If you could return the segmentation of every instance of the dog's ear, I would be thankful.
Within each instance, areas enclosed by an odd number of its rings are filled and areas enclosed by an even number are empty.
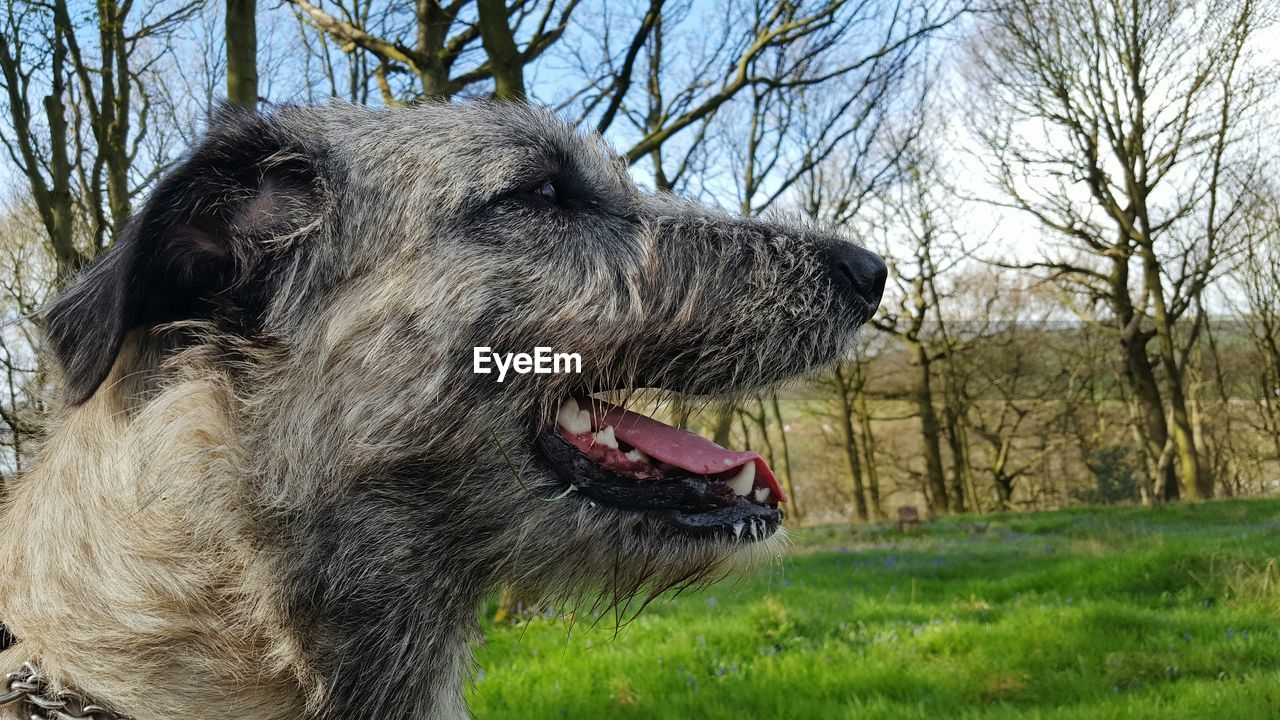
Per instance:
[[[218,316],[252,324],[270,296],[272,261],[290,253],[321,223],[324,193],[318,158],[273,119],[253,112],[223,108],[216,114],[203,141],[157,185],[142,209],[134,215],[119,239],[55,300],[44,316],[45,331],[63,371],[67,403],[77,405],[89,399],[109,374],[128,332],[165,322]]]

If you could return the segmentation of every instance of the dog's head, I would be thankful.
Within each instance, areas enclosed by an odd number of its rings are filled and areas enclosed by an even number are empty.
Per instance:
[[[280,109],[268,116],[227,111],[215,119],[205,141],[161,182],[122,239],[48,312],[47,325],[73,405],[110,392],[126,407],[146,401],[188,363],[223,374],[239,399],[233,419],[244,438],[258,512],[293,569],[292,581],[320,624],[346,628],[371,604],[403,606],[406,618],[452,593],[468,602],[494,582],[625,591],[705,575],[740,548],[772,536],[781,520],[781,491],[762,458],[725,449],[592,396],[656,387],[695,403],[764,389],[838,360],[879,302],[886,271],[878,258],[840,238],[805,226],[739,218],[635,187],[619,157],[541,111],[517,105],[478,103],[375,110],[343,106]],[[580,372],[522,374],[523,362],[498,381],[500,357],[541,348],[580,357]]]

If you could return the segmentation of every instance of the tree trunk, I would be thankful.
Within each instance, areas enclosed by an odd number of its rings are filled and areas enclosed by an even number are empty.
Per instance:
[[[912,341],[912,345],[915,352],[918,370],[914,391],[915,398],[921,420],[921,427],[925,465],[925,478],[929,492],[929,507],[932,515],[937,516],[947,513],[949,504],[941,452],[940,425],[934,406],[931,382],[931,362],[926,348],[917,341]]]
[[[758,415],[751,415],[752,420],[756,425],[761,437],[761,441],[763,445],[765,458],[768,464],[772,469],[776,464],[776,458],[774,445],[768,431],[769,418],[763,397],[759,395],[756,400]]]
[[[1195,499],[1208,499],[1213,497],[1214,493],[1213,479],[1203,466],[1195,441],[1195,433],[1183,389],[1181,372],[1169,375],[1170,401],[1172,409],[1174,444],[1184,488],[1188,496]]]
[[[734,416],[734,409],[732,405],[727,405],[719,409],[713,435],[713,442],[722,447],[728,447],[730,440],[732,427],[732,423]]]
[[[508,23],[507,9],[503,0],[477,0],[478,24],[482,41],[492,69],[495,86],[494,96],[499,99],[510,100],[524,99],[525,93],[523,74],[524,59],[516,46],[513,33]]]
[[[1136,333],[1133,337],[1122,336],[1122,348],[1125,354],[1126,372],[1143,424],[1143,436],[1148,446],[1144,449],[1152,476],[1152,498],[1155,502],[1176,501],[1180,495],[1176,473],[1172,465],[1166,464],[1162,467],[1158,461],[1168,440],[1168,426],[1158,386],[1146,352],[1146,337]]]
[[[101,77],[95,133],[99,156],[97,160],[105,174],[107,205],[110,221],[105,230],[110,232],[110,243],[114,242],[122,233],[131,213],[131,194],[128,180],[133,164],[130,155],[130,125],[133,119],[131,106],[134,94],[133,72],[128,65],[129,49],[125,25],[132,3],[102,0],[98,3],[100,49],[102,53]],[[77,54],[76,61],[82,78],[87,78],[84,58]],[[87,93],[88,79],[81,79]]]
[[[852,421],[854,410],[852,406],[850,384],[846,378],[844,369],[838,365],[832,370],[836,380],[840,403],[840,415],[839,419],[847,470],[850,480],[854,506],[854,514],[858,520],[865,522],[870,519],[863,478],[860,456]]]
[[[1150,243],[1142,243],[1142,253],[1144,264],[1144,279],[1147,291],[1151,299],[1157,343],[1161,364],[1166,373],[1173,431],[1173,440],[1183,487],[1189,497],[1200,499],[1211,498],[1213,494],[1213,482],[1201,465],[1185,395],[1185,380],[1182,366],[1178,363],[1174,347],[1173,330],[1166,306],[1163,284],[1160,279],[1159,262]]]
[[[993,478],[1001,511],[1009,511],[1013,509],[1012,499],[1013,489],[1013,484],[1011,479],[1001,473],[995,473]]]
[[[69,145],[68,128],[63,100],[65,89],[63,78],[66,49],[60,39],[54,42],[51,93],[43,99],[50,136],[50,187],[42,204],[38,193],[36,197],[55,258],[58,285],[66,284],[86,259],[74,242],[74,202],[70,188],[72,169],[67,150]],[[74,32],[73,27],[61,28],[59,32]],[[39,174],[39,167],[31,167],[31,173]]]
[[[798,523],[802,520],[803,516],[801,508],[794,485],[789,444],[785,423],[782,417],[776,391],[770,393],[771,406],[779,427],[782,453],[784,480],[784,488],[789,500],[790,511]]]
[[[1120,341],[1124,358],[1125,376],[1131,389],[1139,416],[1136,420],[1142,427],[1135,426],[1135,433],[1144,444],[1143,451],[1149,471],[1152,502],[1175,501],[1179,496],[1177,477],[1172,466],[1161,461],[1168,438],[1168,426],[1160,390],[1147,351],[1150,334],[1141,329],[1130,295],[1129,280],[1129,255],[1121,256],[1113,257],[1109,282],[1109,302],[1120,326]],[[1127,247],[1127,239],[1122,235],[1118,243]]]
[[[78,143],[77,150],[82,158],[87,154],[93,161],[80,171],[88,188],[80,197],[93,221],[89,257],[108,246],[122,233],[131,211],[132,191],[129,184],[133,163],[133,152],[147,131],[145,111],[136,113],[130,108],[138,89],[134,85],[135,70],[130,68],[129,61],[138,41],[126,32],[126,22],[133,3],[101,0],[97,3],[98,25],[98,57],[87,56],[82,52],[73,30],[74,23],[66,0],[56,0],[51,4],[56,24],[65,28],[64,37],[73,69],[80,86],[79,102],[86,111],[96,147],[89,149]],[[132,125],[135,119],[139,124],[135,136]]]
[[[56,14],[50,38],[49,92],[43,99],[43,122],[49,135],[49,156],[47,161],[40,156],[37,132],[31,125],[40,123],[27,98],[22,93],[20,75],[30,71],[22,65],[18,49],[0,33],[0,72],[3,72],[6,106],[19,165],[26,177],[36,209],[47,236],[56,268],[56,282],[60,286],[69,280],[86,259],[74,242],[74,202],[70,191],[73,169],[68,152],[71,142],[64,103],[66,68],[68,52],[65,36],[74,31],[64,14]],[[47,163],[48,181],[44,172]]]
[[[1007,474],[1008,460],[1012,444],[1012,439],[1000,439],[993,435],[987,439],[994,452],[992,459],[992,477],[996,492],[1000,510],[1009,511],[1013,509],[1012,499],[1013,491],[1013,478]]]
[[[967,443],[958,413],[948,400],[944,400],[944,425],[947,442],[952,458],[952,480],[948,500],[949,509],[954,513],[961,513],[970,508],[977,510],[971,490],[973,483],[969,471],[969,461]]]
[[[257,48],[256,25],[256,0],[226,0],[226,36],[228,101],[234,105],[248,109],[256,109],[259,97],[256,55]]]
[[[878,469],[875,459],[875,445],[865,387],[860,382],[856,391],[856,405],[860,420],[862,456],[866,479],[866,487],[868,495],[869,517],[875,521],[885,517],[881,499]]]

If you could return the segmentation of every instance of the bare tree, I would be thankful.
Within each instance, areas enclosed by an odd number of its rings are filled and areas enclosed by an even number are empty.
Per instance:
[[[305,0],[291,0],[310,24],[346,51],[361,50],[377,59],[379,81],[387,98],[420,97],[447,99],[482,83],[492,83],[496,97],[521,98],[526,92],[523,70],[556,43],[566,31],[579,0],[518,0],[507,7],[501,0],[455,0],[447,3],[419,0],[410,6],[388,3],[377,8],[354,1],[340,0],[327,4]],[[395,73],[414,79],[398,94],[392,91],[387,78]]]
[[[903,4],[833,0],[812,3],[772,0],[728,1],[715,13],[726,20],[710,40],[695,44],[703,49],[692,61],[682,59],[681,81],[670,87],[675,64],[662,53],[672,29],[669,4],[653,3],[641,19],[620,64],[605,53],[604,80],[590,83],[601,90],[584,92],[580,113],[585,119],[601,112],[594,126],[602,133],[610,129],[619,116],[627,118],[634,129],[625,156],[632,162],[648,156],[688,129],[700,132],[707,122],[744,93],[749,95],[754,117],[764,117],[779,109],[774,119],[790,117],[798,131],[801,118],[807,123],[803,150],[794,155],[790,175],[816,167],[841,141],[874,124],[873,118],[888,106],[887,96],[899,90],[897,80],[933,34],[968,10],[964,3],[922,1]],[[641,47],[648,58],[644,104],[630,108],[636,62],[627,62],[632,48]],[[758,144],[789,137],[778,122],[771,130],[756,124],[748,139]],[[840,91],[830,104],[820,104],[815,91]],[[779,106],[787,102],[808,105],[808,114]],[[706,22],[694,27],[693,32],[706,37]],[[771,157],[789,158],[786,153],[775,153]],[[782,191],[791,183],[780,182]]]
[[[1236,189],[1250,184],[1256,174],[1250,124],[1265,77],[1249,50],[1275,11],[1266,0],[1175,0],[1164,3],[1015,0],[997,5],[983,15],[971,59],[975,107],[969,123],[989,155],[989,166],[1002,203],[1031,215],[1063,242],[1058,251],[1031,265],[1077,290],[1115,332],[1124,352],[1126,376],[1139,410],[1143,442],[1157,498],[1170,499],[1180,495],[1174,468],[1186,492],[1197,498],[1213,495],[1213,479],[1201,465],[1187,402],[1186,361],[1197,332],[1178,333],[1183,321],[1234,249],[1232,228],[1240,212]],[[1154,361],[1147,349],[1155,341]]]
[[[75,241],[76,201],[72,193],[74,170],[68,148],[73,144],[65,106],[69,70],[66,37],[71,28],[60,27],[53,15],[34,5],[11,2],[6,5],[5,26],[0,35],[0,70],[3,74],[6,111],[9,121],[0,134],[10,159],[27,180],[33,200],[62,276],[66,277],[83,263],[85,254]]]
[[[164,48],[160,40],[195,13],[199,2],[139,7],[128,1],[104,0],[98,3],[87,33],[64,0],[33,4],[17,0],[8,4],[5,32],[0,33],[0,73],[3,77],[5,108],[11,122],[0,134],[10,158],[26,180],[63,280],[122,231],[136,195],[149,185],[163,167],[156,162],[139,163],[151,120],[151,96],[140,80]],[[88,45],[81,40],[82,33],[91,37]]]
[[[1274,460],[1280,461],[1280,195],[1273,184],[1260,184],[1255,190],[1244,224],[1247,241],[1245,254],[1235,275],[1241,291],[1239,305],[1258,363],[1251,371],[1254,403],[1257,407],[1257,424],[1274,448]]]
[[[1049,431],[1062,411],[1055,371],[1065,353],[1047,349],[1047,338],[1057,331],[1053,322],[1055,303],[1045,301],[1026,278],[1012,277],[1010,273],[986,269],[974,278],[974,285],[985,299],[984,316],[988,319],[982,332],[956,360],[956,374],[965,378],[958,391],[964,395],[963,408],[966,425],[978,439],[994,493],[995,507],[1000,510],[1014,510],[1015,483],[1041,467],[1044,460],[1062,445],[1062,434]],[[968,487],[972,509],[981,512],[983,505],[974,485]]]
[[[964,485],[955,483],[948,490],[942,446],[947,431],[936,409],[946,388],[935,387],[942,371],[958,348],[958,339],[949,334],[947,310],[948,291],[942,280],[963,261],[965,253],[951,217],[951,193],[943,179],[943,168],[918,127],[908,134],[918,140],[904,144],[899,160],[901,179],[876,193],[881,215],[873,225],[893,283],[897,286],[897,305],[887,305],[873,322],[876,327],[899,338],[908,348],[915,372],[912,395],[919,416],[923,450],[925,486],[930,509],[935,515],[964,509]],[[947,419],[949,423],[959,422],[958,414]],[[952,459],[966,462],[964,455]]]
[[[0,487],[8,475],[22,470],[30,448],[41,431],[45,393],[42,385],[44,378],[38,367],[37,340],[34,326],[25,320],[43,304],[52,288],[55,275],[55,263],[43,234],[44,228],[32,203],[8,201],[0,215]]]
[[[837,421],[841,431],[841,443],[851,487],[854,515],[859,520],[865,522],[880,514],[878,506],[879,483],[874,484],[874,493],[870,492],[866,480],[868,472],[864,447],[866,437],[860,437],[854,426],[854,417],[860,410],[865,412],[865,374],[860,372],[859,362],[836,366],[831,372],[838,404]],[[863,400],[864,407],[858,408],[859,398]]]
[[[867,354],[874,343],[864,341],[861,349],[863,353],[855,360],[845,365],[848,375],[848,382],[855,390],[854,403],[852,409],[859,419],[859,431],[858,444],[861,451],[861,466],[864,476],[863,482],[868,510],[868,519],[874,521],[886,517],[882,499],[883,495],[881,486],[879,466],[876,454],[877,443],[872,428],[873,419],[869,399],[872,380],[870,359]]]

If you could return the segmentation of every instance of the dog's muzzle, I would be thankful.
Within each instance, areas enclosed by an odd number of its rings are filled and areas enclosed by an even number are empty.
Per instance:
[[[539,435],[539,450],[569,488],[599,504],[619,510],[651,514],[683,535],[740,542],[763,540],[775,533],[784,516],[778,505],[787,499],[767,462],[755,452],[728,450],[698,435],[667,425],[647,416],[588,397],[567,399],[558,410],[555,427]]]

